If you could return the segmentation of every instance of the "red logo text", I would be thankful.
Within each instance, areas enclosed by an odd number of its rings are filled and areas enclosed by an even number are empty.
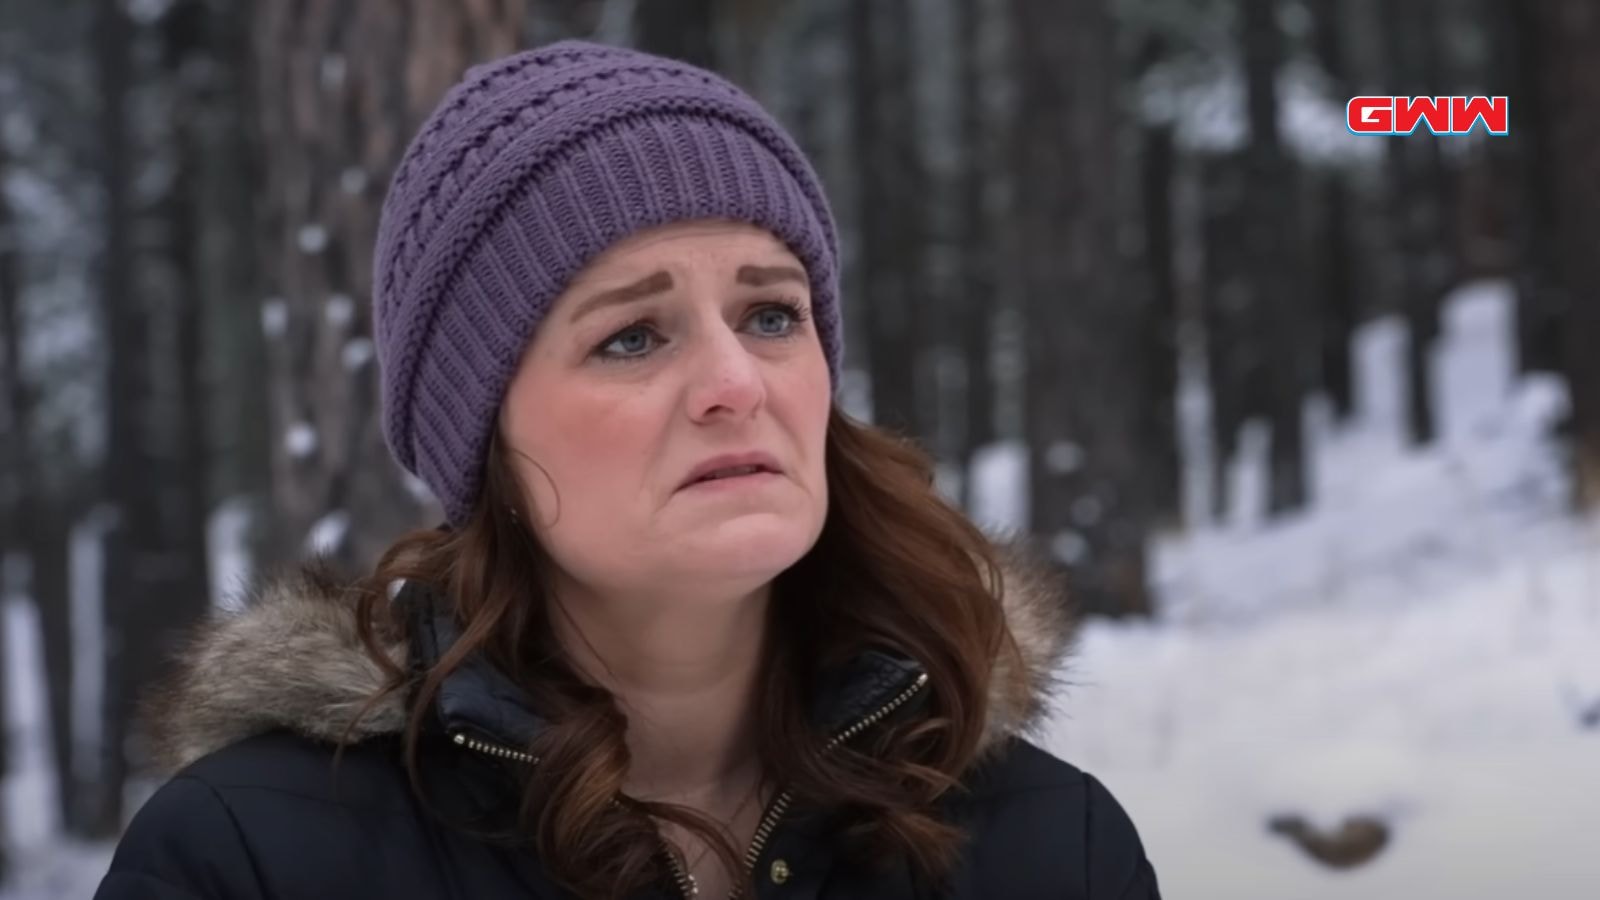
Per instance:
[[[1509,133],[1509,98],[1505,96],[1417,96],[1357,96],[1350,99],[1347,105],[1347,126],[1352,133],[1366,135],[1408,135],[1424,124],[1435,135],[1462,135],[1471,133],[1480,121],[1490,135],[1505,135]]]

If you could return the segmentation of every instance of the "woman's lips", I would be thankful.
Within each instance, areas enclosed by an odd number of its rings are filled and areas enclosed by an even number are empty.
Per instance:
[[[756,488],[774,482],[781,477],[778,473],[767,471],[758,471],[747,474],[735,475],[695,481],[680,489],[686,491],[693,490],[711,492],[721,492]]]

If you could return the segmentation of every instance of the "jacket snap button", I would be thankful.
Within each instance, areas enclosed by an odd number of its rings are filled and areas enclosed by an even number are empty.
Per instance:
[[[790,868],[787,862],[782,859],[777,859],[772,864],[770,868],[770,877],[773,883],[780,885],[784,884],[789,878],[791,874]]]

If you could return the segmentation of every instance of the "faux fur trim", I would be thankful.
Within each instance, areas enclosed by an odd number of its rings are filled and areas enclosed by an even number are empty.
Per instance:
[[[265,581],[234,610],[219,611],[195,630],[172,678],[152,692],[143,714],[152,739],[152,763],[159,771],[174,772],[209,753],[250,736],[284,727],[323,742],[344,743],[402,731],[406,720],[405,698],[394,693],[369,706],[385,684],[384,671],[368,657],[356,633],[353,602],[337,580],[319,569],[309,567],[291,575]],[[988,715],[981,750],[996,746],[1008,735],[1026,733],[1044,716],[1061,662],[1072,644],[1075,627],[1057,578],[1017,548],[1002,546],[1000,596],[1017,652],[1003,647],[992,672]],[[384,648],[396,665],[406,666],[409,648],[402,642]],[[365,709],[357,727],[349,725]]]
[[[1073,646],[1078,625],[1060,577],[1019,545],[998,546],[1001,579],[1000,598],[1016,654],[1003,647],[992,670],[986,724],[979,753],[999,744],[1005,737],[1031,733],[1048,715],[1050,700],[1060,686],[1062,667]]]
[[[327,743],[351,742],[403,730],[407,716],[402,697],[390,696],[375,704],[352,730],[350,724],[386,683],[384,672],[367,654],[357,634],[354,610],[337,581],[322,569],[308,566],[294,574],[264,581],[234,611],[219,611],[195,630],[172,678],[150,693],[143,716],[149,727],[154,767],[172,773],[211,752],[255,734],[285,727]],[[404,665],[408,650],[402,642],[383,648],[397,664]]]

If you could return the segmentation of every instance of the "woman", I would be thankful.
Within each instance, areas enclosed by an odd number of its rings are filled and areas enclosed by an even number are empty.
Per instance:
[[[154,711],[163,757],[182,771],[148,801],[123,837],[100,898],[505,897],[1156,898],[1155,878],[1128,817],[1098,782],[1024,741],[1069,632],[1044,579],[999,553],[932,489],[930,461],[904,444],[844,416],[832,404],[841,354],[835,227],[813,171],[787,135],[748,97],[713,74],[633,51],[568,41],[472,70],[417,135],[395,175],[380,224],[374,311],[386,438],[396,459],[442,499],[448,526],[401,537],[369,577],[350,587],[313,572],[263,587],[243,612],[206,626]]]

